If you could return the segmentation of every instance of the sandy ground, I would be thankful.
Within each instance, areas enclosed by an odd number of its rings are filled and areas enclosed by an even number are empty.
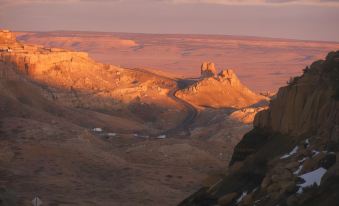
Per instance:
[[[214,62],[219,69],[232,68],[238,75],[241,81],[251,89],[258,92],[265,91],[273,91],[286,84],[286,80],[301,73],[301,69],[310,64],[314,61],[322,58],[330,51],[339,50],[339,43],[331,42],[320,42],[257,38],[251,37],[226,36],[208,35],[156,35],[146,34],[112,33],[86,32],[50,32],[46,33],[18,33],[19,40],[30,43],[36,43],[51,47],[59,47],[89,52],[92,57],[102,62],[129,67],[140,67],[160,70],[171,75],[190,77],[199,75],[200,64],[204,61],[208,60]]]

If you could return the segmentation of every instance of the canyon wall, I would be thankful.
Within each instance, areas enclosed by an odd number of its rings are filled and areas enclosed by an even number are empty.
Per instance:
[[[252,205],[260,206],[283,205],[291,206],[298,205],[306,206],[313,205],[319,205],[336,206],[339,200],[337,193],[339,186],[339,165],[338,160],[339,151],[339,51],[329,53],[325,60],[316,61],[310,67],[306,67],[302,76],[293,78],[288,81],[288,85],[280,89],[276,97],[271,101],[268,109],[259,112],[255,117],[253,130],[246,134],[235,148],[233,154],[229,169],[223,178],[210,187],[203,188],[186,199],[179,205],[184,206],[221,205],[219,206]]]
[[[339,59],[338,54],[333,52],[328,54],[325,61],[318,61],[314,63],[309,67],[304,70],[303,76],[291,79],[288,86],[280,88],[276,98],[271,101],[269,109],[261,112],[256,115],[254,122],[254,126],[258,128],[262,128],[277,132],[294,136],[299,136],[317,134],[327,137],[331,137],[335,138],[338,134],[339,116],[339,103],[335,97],[338,87],[338,69],[339,65],[338,60]]]

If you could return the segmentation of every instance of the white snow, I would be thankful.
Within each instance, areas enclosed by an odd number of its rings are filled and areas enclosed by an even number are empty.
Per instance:
[[[309,158],[305,157],[297,162],[302,163]]]
[[[303,165],[301,164],[298,169],[294,172],[293,173],[294,175],[298,175],[302,169],[303,167]]]
[[[314,150],[312,151],[313,155],[312,157],[313,157],[317,156],[320,152],[316,150]]]
[[[247,192],[243,192],[242,194],[236,201],[237,204],[241,202],[243,198],[247,195]]]
[[[168,136],[164,135],[160,135],[156,137],[159,139],[164,139]]]
[[[93,128],[92,131],[95,132],[103,132],[103,129],[101,128]]]
[[[298,146],[296,146],[290,153],[286,154],[281,157],[280,158],[280,159],[284,159],[289,157],[297,153],[298,149]]]
[[[302,193],[304,187],[305,188],[311,186],[314,184],[315,184],[319,186],[321,181],[321,179],[323,176],[327,171],[327,170],[321,167],[317,169],[308,173],[306,173],[300,176],[298,176],[306,181],[298,186],[300,186],[300,187],[297,193]]]

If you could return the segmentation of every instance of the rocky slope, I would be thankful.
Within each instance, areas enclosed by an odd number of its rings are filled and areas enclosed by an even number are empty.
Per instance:
[[[203,188],[185,200],[179,205],[255,205],[259,206],[280,205],[308,205],[337,205],[339,201],[337,193],[339,186],[339,165],[337,159],[339,152],[339,114],[339,105],[338,101],[339,87],[339,51],[329,53],[325,60],[314,62],[311,66],[306,68],[302,76],[291,79],[286,86],[280,89],[276,98],[271,101],[268,109],[260,112],[255,116],[254,129],[245,135],[235,149],[230,164],[230,168],[223,178],[210,187]]]
[[[16,41],[14,34],[3,30],[0,34],[0,191],[0,205],[31,205],[31,200],[38,195],[45,205],[149,205],[175,205],[202,185],[210,185],[224,170],[231,157],[231,151],[243,135],[251,128],[228,117],[230,110],[207,109],[188,122],[189,132],[184,128],[175,127],[172,135],[158,135],[169,129],[181,124],[187,115],[187,108],[175,101],[173,96],[177,88],[176,81],[144,70],[122,68],[111,65],[105,65],[94,61],[85,53],[25,44]]]
[[[117,116],[124,117],[149,124],[154,128],[165,129],[173,126],[178,121],[180,121],[181,115],[176,115],[178,106],[167,94],[171,90],[175,88],[176,83],[171,79],[150,73],[142,70],[121,68],[113,65],[107,65],[96,62],[87,56],[89,54],[82,52],[75,52],[54,48],[46,48],[41,46],[24,44],[17,42],[14,35],[7,31],[0,33],[0,61],[14,66],[16,70],[30,78],[39,88],[44,96],[48,99],[55,102],[60,105],[76,108],[82,108],[106,114],[113,114]],[[175,122],[168,121],[159,121],[162,119],[170,119]]]
[[[201,65],[201,79],[188,87],[184,89],[177,92],[177,96],[198,106],[217,108],[240,108],[247,107],[251,105],[256,104],[261,101],[266,101],[267,99],[261,95],[257,95],[240,82],[234,71],[229,69],[221,71],[218,75],[215,67],[213,63],[206,62]]]

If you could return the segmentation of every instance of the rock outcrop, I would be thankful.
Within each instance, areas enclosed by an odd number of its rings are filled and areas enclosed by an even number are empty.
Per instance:
[[[0,45],[3,44],[13,43],[16,42],[16,38],[15,35],[8,30],[0,30]]]
[[[102,64],[95,61],[89,57],[87,53],[83,52],[77,52],[56,48],[48,48],[37,45],[23,44],[15,40],[15,36],[10,32],[6,31],[0,33],[0,62],[5,64],[14,66],[16,70],[37,84],[45,98],[67,107],[80,108],[110,113],[112,112],[140,120],[147,119],[152,122],[161,116],[155,111],[167,111],[166,107],[174,107],[176,106],[167,95],[170,89],[174,88],[176,83],[171,79],[140,70],[136,69],[127,69],[111,65]],[[142,108],[152,108],[142,113],[138,112]],[[146,113],[148,118],[142,117]],[[166,115],[171,115],[169,110]],[[160,105],[159,102],[166,102]]]
[[[255,116],[254,129],[245,135],[235,148],[229,170],[224,178],[211,187],[202,189],[184,201],[180,205],[184,206],[213,205],[223,203],[222,205],[255,205],[259,206],[280,205],[300,205],[304,206],[311,205],[321,205],[336,206],[339,201],[339,196],[335,193],[339,188],[339,162],[337,161],[339,152],[339,51],[329,53],[325,60],[318,61],[305,69],[302,76],[291,79],[286,86],[280,89],[276,98],[271,101],[269,108],[260,112]],[[225,197],[232,197],[225,200]]]
[[[230,118],[236,120],[245,124],[248,124],[253,123],[255,117],[257,113],[263,110],[267,109],[267,106],[262,106],[260,107],[251,107],[240,109],[235,111],[230,114]]]
[[[201,66],[201,78],[213,77],[217,75],[217,70],[214,63],[210,62],[203,62]]]
[[[317,61],[307,68],[303,76],[294,78],[292,82],[290,82],[288,86],[280,88],[275,99],[271,103],[269,109],[261,112],[257,115],[254,122],[254,127],[263,128],[284,134],[295,136],[301,136],[309,134],[319,134],[325,137],[334,137],[338,135],[339,115],[339,105],[337,100],[332,96],[336,95],[338,79],[336,79],[337,72],[336,70],[339,66],[338,58],[336,53],[329,53],[325,61]]]
[[[253,92],[240,82],[233,70],[228,69],[222,71],[215,77],[213,72],[211,72],[212,76],[204,78],[198,81],[186,88],[177,92],[176,94],[177,96],[198,106],[202,106],[216,108],[241,108],[249,106],[257,103],[261,101],[266,101],[267,99],[265,96],[258,95]],[[208,64],[203,64],[203,67],[207,67]]]

